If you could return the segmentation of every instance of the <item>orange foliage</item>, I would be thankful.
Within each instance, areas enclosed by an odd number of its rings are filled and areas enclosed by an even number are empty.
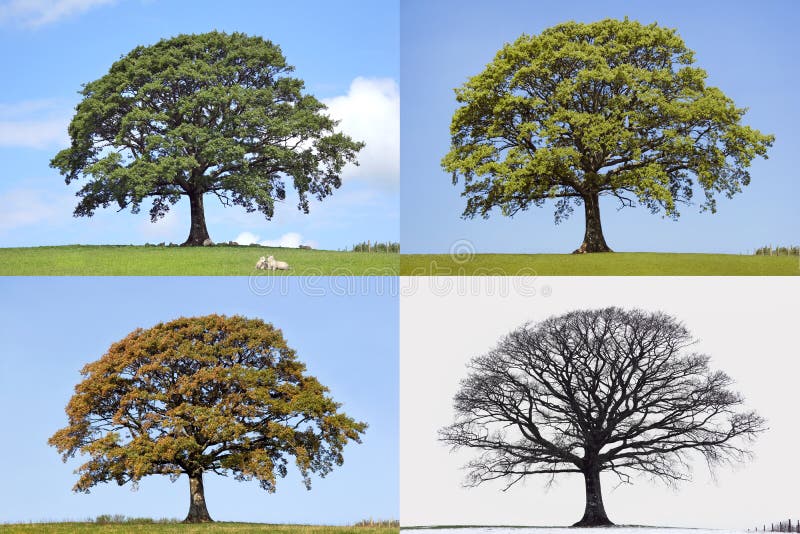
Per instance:
[[[335,466],[343,463],[342,449],[351,440],[357,443],[368,425],[346,416],[317,379],[305,374],[306,368],[287,345],[280,330],[260,320],[236,316],[207,315],[203,317],[181,318],[146,329],[138,329],[110,347],[106,355],[82,368],[83,376],[65,410],[70,423],[52,436],[48,442],[59,450],[65,461],[79,453],[90,458],[76,471],[80,476],[73,490],[86,492],[97,483],[114,481],[121,485],[155,473],[177,478],[180,474],[199,475],[204,472],[231,473],[239,480],[257,479],[266,491],[275,491],[276,478],[286,476],[288,457],[292,457],[308,488],[311,474],[325,476]]]

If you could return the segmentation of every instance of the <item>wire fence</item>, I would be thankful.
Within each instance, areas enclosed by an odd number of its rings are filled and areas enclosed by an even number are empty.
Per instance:
[[[748,529],[748,532],[787,532],[785,533],[795,532],[800,533],[800,520],[794,520],[790,519],[785,522],[770,523],[768,529],[767,524],[763,524],[760,528],[757,526],[753,529]]]

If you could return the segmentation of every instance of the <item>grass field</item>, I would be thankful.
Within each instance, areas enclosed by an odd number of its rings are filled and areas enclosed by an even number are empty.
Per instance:
[[[18,248],[0,248],[0,275],[27,275],[31,276],[50,275],[76,276],[105,275],[165,275],[276,276],[285,275],[304,276],[353,275],[396,276],[399,270],[399,255],[388,253],[365,253],[279,248],[235,246],[191,247],[100,246],[63,246]],[[254,269],[259,257],[273,255],[278,260],[288,262],[291,268],[287,271],[261,271]]]
[[[114,523],[102,524],[87,522],[63,522],[57,523],[0,524],[0,533],[39,533],[68,534],[77,533],[124,534],[141,532],[163,534],[192,534],[221,533],[244,534],[254,533],[299,534],[398,534],[399,527],[314,526],[310,525],[274,525],[247,523],[215,523],[194,525],[178,523],[155,524],[123,523]]]
[[[400,274],[404,276],[505,276],[657,276],[661,275],[678,276],[745,276],[800,275],[800,258],[789,256],[769,256],[714,254],[662,253],[603,253],[582,255],[564,254],[477,254],[465,259],[445,254],[440,255],[402,254],[400,261]]]

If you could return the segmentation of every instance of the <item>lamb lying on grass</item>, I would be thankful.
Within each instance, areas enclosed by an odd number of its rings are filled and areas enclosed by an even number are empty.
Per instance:
[[[281,261],[277,261],[272,255],[266,258],[267,268],[274,271],[277,270],[288,270],[289,268],[288,263]]]
[[[278,261],[272,256],[266,257],[266,258],[262,256],[256,264],[256,269],[265,270],[288,270],[289,268],[288,263],[282,261]]]

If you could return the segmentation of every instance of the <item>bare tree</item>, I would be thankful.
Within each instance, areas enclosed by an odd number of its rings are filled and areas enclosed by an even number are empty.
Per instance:
[[[751,456],[748,446],[765,428],[765,421],[755,412],[742,410],[743,396],[731,389],[733,381],[726,373],[709,368],[709,356],[692,352],[693,338],[683,323],[664,313],[610,308],[597,310],[577,311],[519,328],[502,339],[494,350],[471,361],[470,370],[454,399],[455,423],[440,430],[440,439],[455,449],[466,447],[482,451],[468,466],[468,486],[502,478],[507,481],[506,489],[530,475],[549,475],[551,481],[560,473],[581,473],[585,480],[586,501],[584,515],[574,526],[611,526],[602,499],[600,472],[611,471],[623,482],[630,482],[631,475],[642,472],[671,484],[690,479],[689,461],[693,451],[703,456],[712,472],[717,465],[743,461]]]

